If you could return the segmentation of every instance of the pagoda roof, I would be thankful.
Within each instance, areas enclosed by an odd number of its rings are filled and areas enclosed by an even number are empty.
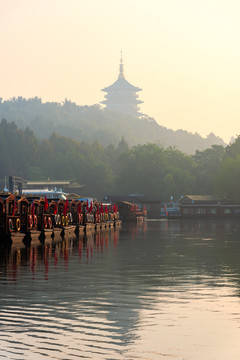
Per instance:
[[[119,77],[113,84],[109,86],[102,89],[102,91],[106,92],[114,90],[130,90],[135,92],[143,90],[140,88],[136,87],[131,84],[123,77]]]

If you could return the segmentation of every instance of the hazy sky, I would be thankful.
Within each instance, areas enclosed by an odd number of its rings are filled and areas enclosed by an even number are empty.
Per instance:
[[[174,129],[180,128],[199,133],[204,136],[212,132],[228,141],[232,137],[240,133],[240,0],[234,0],[4,0],[0,0],[0,36],[1,42],[0,95],[4,100],[16,96],[22,96],[28,98],[37,96],[46,101],[62,102],[66,98],[80,105],[90,105],[98,103],[103,100],[104,94],[101,89],[113,83],[117,78],[119,69],[120,51],[123,51],[124,70],[126,78],[130,83],[143,89],[139,94],[144,103],[141,107],[142,112],[155,118],[161,125]]]

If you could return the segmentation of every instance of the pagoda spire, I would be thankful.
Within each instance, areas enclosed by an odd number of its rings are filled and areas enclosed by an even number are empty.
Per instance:
[[[123,68],[122,51],[121,50],[121,56],[120,60],[119,73],[118,79],[123,78],[125,78]]]

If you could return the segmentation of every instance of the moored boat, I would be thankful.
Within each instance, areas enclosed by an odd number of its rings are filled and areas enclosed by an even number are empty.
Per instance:
[[[22,242],[29,246],[34,238],[44,243],[47,239],[62,238],[86,232],[91,232],[106,228],[113,227],[118,219],[117,214],[108,208],[102,211],[103,205],[97,202],[91,203],[89,207],[88,202],[72,200],[69,204],[68,199],[49,199],[45,196],[39,198],[20,196],[13,194],[5,194],[0,197],[0,245],[15,242]]]
[[[119,211],[120,217],[123,221],[128,222],[141,222],[147,219],[147,212],[145,208],[141,209],[139,207],[137,204],[132,203],[125,201],[121,201],[117,203],[117,206]]]

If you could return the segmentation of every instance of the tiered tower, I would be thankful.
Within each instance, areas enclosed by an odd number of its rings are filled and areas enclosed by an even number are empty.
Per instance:
[[[131,115],[137,117],[142,115],[139,111],[139,104],[144,102],[138,99],[137,92],[143,90],[130,84],[125,78],[123,68],[122,53],[121,55],[118,79],[113,84],[101,90],[106,93],[105,98],[101,103],[106,105],[105,110]]]

